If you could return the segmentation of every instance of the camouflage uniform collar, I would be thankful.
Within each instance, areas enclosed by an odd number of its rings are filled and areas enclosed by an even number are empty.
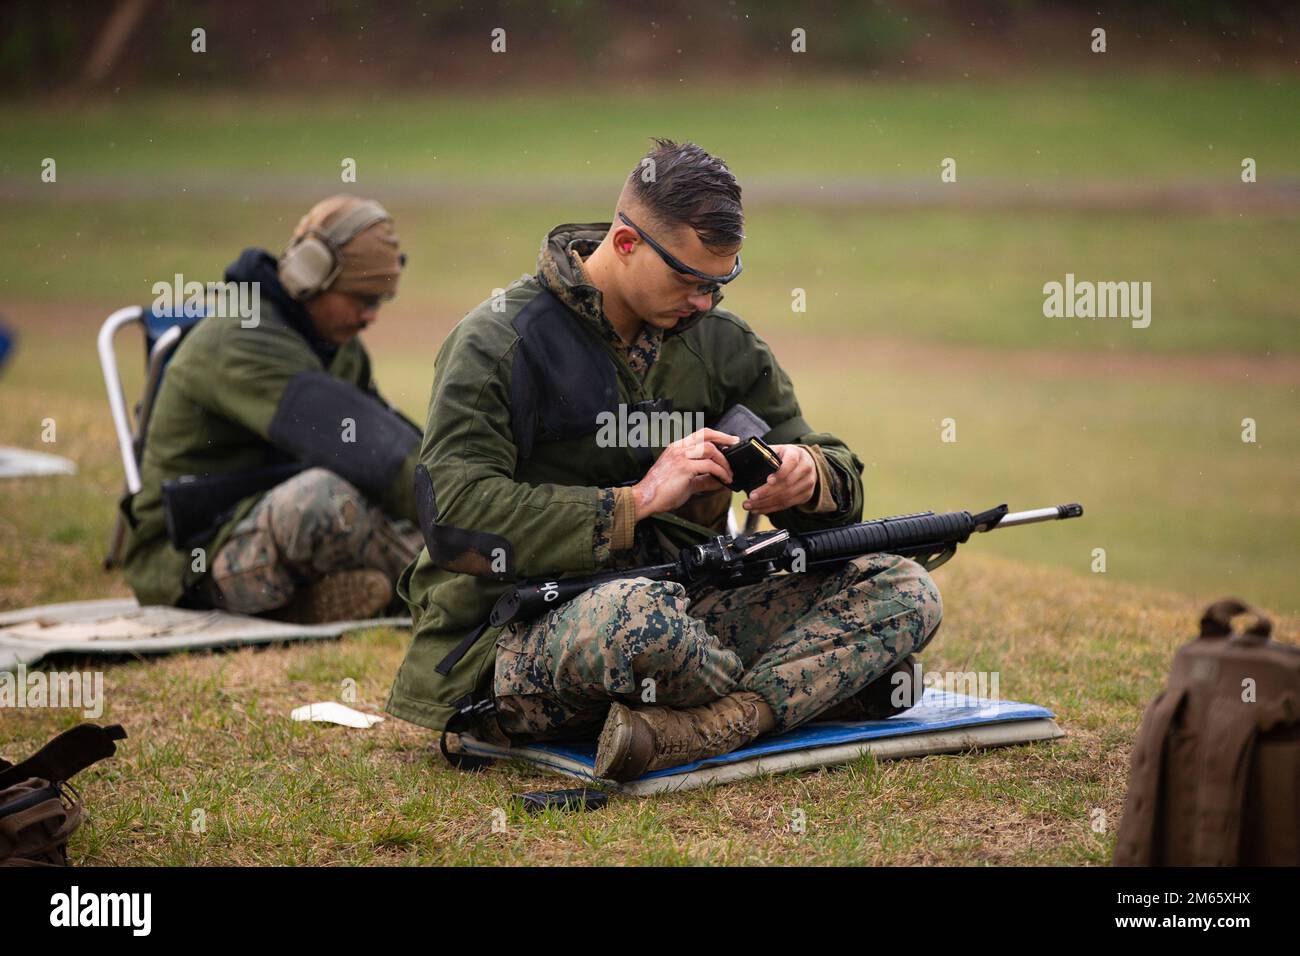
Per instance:
[[[563,302],[571,311],[593,323],[617,348],[628,348],[603,312],[602,292],[590,282],[582,266],[582,260],[594,252],[611,227],[611,222],[581,224],[565,224],[554,227],[545,237],[538,257],[537,278],[540,284]],[[707,313],[698,311],[680,321],[670,332],[662,333],[650,326],[645,326],[655,339],[682,333],[702,320]],[[721,292],[715,294],[713,308],[717,307],[722,298]]]
[[[559,226],[551,230],[545,238],[538,257],[537,278],[540,284],[558,298],[575,314],[591,322],[603,331],[619,338],[604,314],[601,291],[590,282],[581,266],[581,259],[594,251],[608,230],[608,224],[571,224]]]

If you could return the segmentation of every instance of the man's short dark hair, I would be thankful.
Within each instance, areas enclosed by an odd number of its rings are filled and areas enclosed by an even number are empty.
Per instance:
[[[679,143],[663,138],[653,138],[654,148],[639,162],[627,179],[632,197],[649,211],[655,226],[675,228],[685,225],[693,229],[705,246],[724,253],[739,247],[744,239],[744,224],[740,185],[722,160],[712,155],[694,143]]]

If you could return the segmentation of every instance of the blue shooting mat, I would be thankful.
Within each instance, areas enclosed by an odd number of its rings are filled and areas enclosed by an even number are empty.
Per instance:
[[[1064,736],[1050,710],[1036,705],[1012,701],[981,699],[927,687],[919,705],[883,721],[813,722],[781,735],[768,737],[726,755],[655,772],[624,784],[600,781],[613,789],[636,795],[686,789],[758,775],[846,763],[869,752],[885,758],[916,756],[1054,739]],[[595,742],[534,743],[507,749],[461,734],[461,750],[469,754],[519,760],[587,781],[594,781]]]

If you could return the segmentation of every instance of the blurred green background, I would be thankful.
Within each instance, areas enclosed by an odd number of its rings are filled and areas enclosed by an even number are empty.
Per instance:
[[[1117,5],[989,4],[969,18],[954,5],[814,5],[805,11],[809,53],[789,51],[792,14],[754,4],[742,29],[617,4],[561,5],[545,16],[503,3],[449,13],[441,4],[409,5],[409,21],[368,4],[309,4],[316,32],[284,31],[284,16],[244,4],[147,4],[101,77],[85,72],[119,3],[48,36],[17,2],[0,15],[8,94],[0,102],[0,313],[19,333],[18,351],[0,379],[0,443],[64,453],[82,465],[77,478],[0,483],[0,607],[122,592],[121,580],[96,570],[121,477],[94,353],[94,331],[112,308],[151,300],[154,281],[213,280],[246,244],[278,250],[313,200],[343,190],[378,198],[393,212],[411,260],[401,293],[368,336],[382,387],[413,416],[424,417],[437,345],[467,310],[533,266],[543,233],[558,222],[608,220],[621,182],[655,135],[694,140],[725,159],[746,189],[746,270],[725,301],[775,346],[815,427],[841,434],[865,461],[869,513],[1084,502],[1085,520],[983,538],[971,547],[1092,576],[1097,548],[1106,550],[1105,578],[1167,587],[1207,601],[1230,592],[1282,611],[1297,611],[1300,337],[1295,286],[1300,206],[1300,77],[1271,40],[1289,31],[1291,13],[1265,4],[1244,20],[1222,4],[1187,5],[1183,26],[1161,37]],[[1042,285],[1070,273],[1083,280],[1152,282],[1152,325],[1134,330],[1127,320],[1044,318]],[[138,386],[138,343],[119,349],[132,395]],[[188,23],[210,23],[207,54],[191,54]],[[491,54],[486,30],[500,22],[510,33],[508,53]],[[1089,52],[1090,29],[1108,28],[1108,52]],[[940,162],[955,159],[957,182],[940,183]],[[356,160],[357,183],[340,182],[343,159]],[[44,419],[58,422],[58,442],[41,443]],[[1258,182],[1241,181],[1244,157],[1256,160]],[[807,312],[791,311],[793,289],[806,290]],[[1256,421],[1258,441],[1241,441],[1244,418]],[[57,181],[40,180],[45,157],[57,162]],[[941,422],[952,418],[958,440],[941,442]],[[612,12],[619,28],[601,32],[591,24]]]

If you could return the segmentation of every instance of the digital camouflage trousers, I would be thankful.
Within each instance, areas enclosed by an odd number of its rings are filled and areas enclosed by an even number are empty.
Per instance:
[[[205,591],[214,606],[237,613],[257,614],[288,605],[296,590],[338,570],[379,569],[394,583],[422,546],[420,534],[407,522],[394,522],[350,483],[325,469],[315,468],[301,472],[270,490],[237,526],[213,560]]]
[[[776,733],[792,729],[858,692],[904,656],[924,648],[939,626],[943,610],[939,592],[927,572],[917,562],[894,555],[878,554],[856,558],[838,570],[784,574],[731,590],[709,588],[690,599],[681,584],[636,578],[601,584],[528,624],[505,630],[498,641],[494,686],[499,728],[515,740],[592,736],[604,720],[611,702],[686,707],[701,705],[741,689],[757,692],[770,706],[776,718]]]

